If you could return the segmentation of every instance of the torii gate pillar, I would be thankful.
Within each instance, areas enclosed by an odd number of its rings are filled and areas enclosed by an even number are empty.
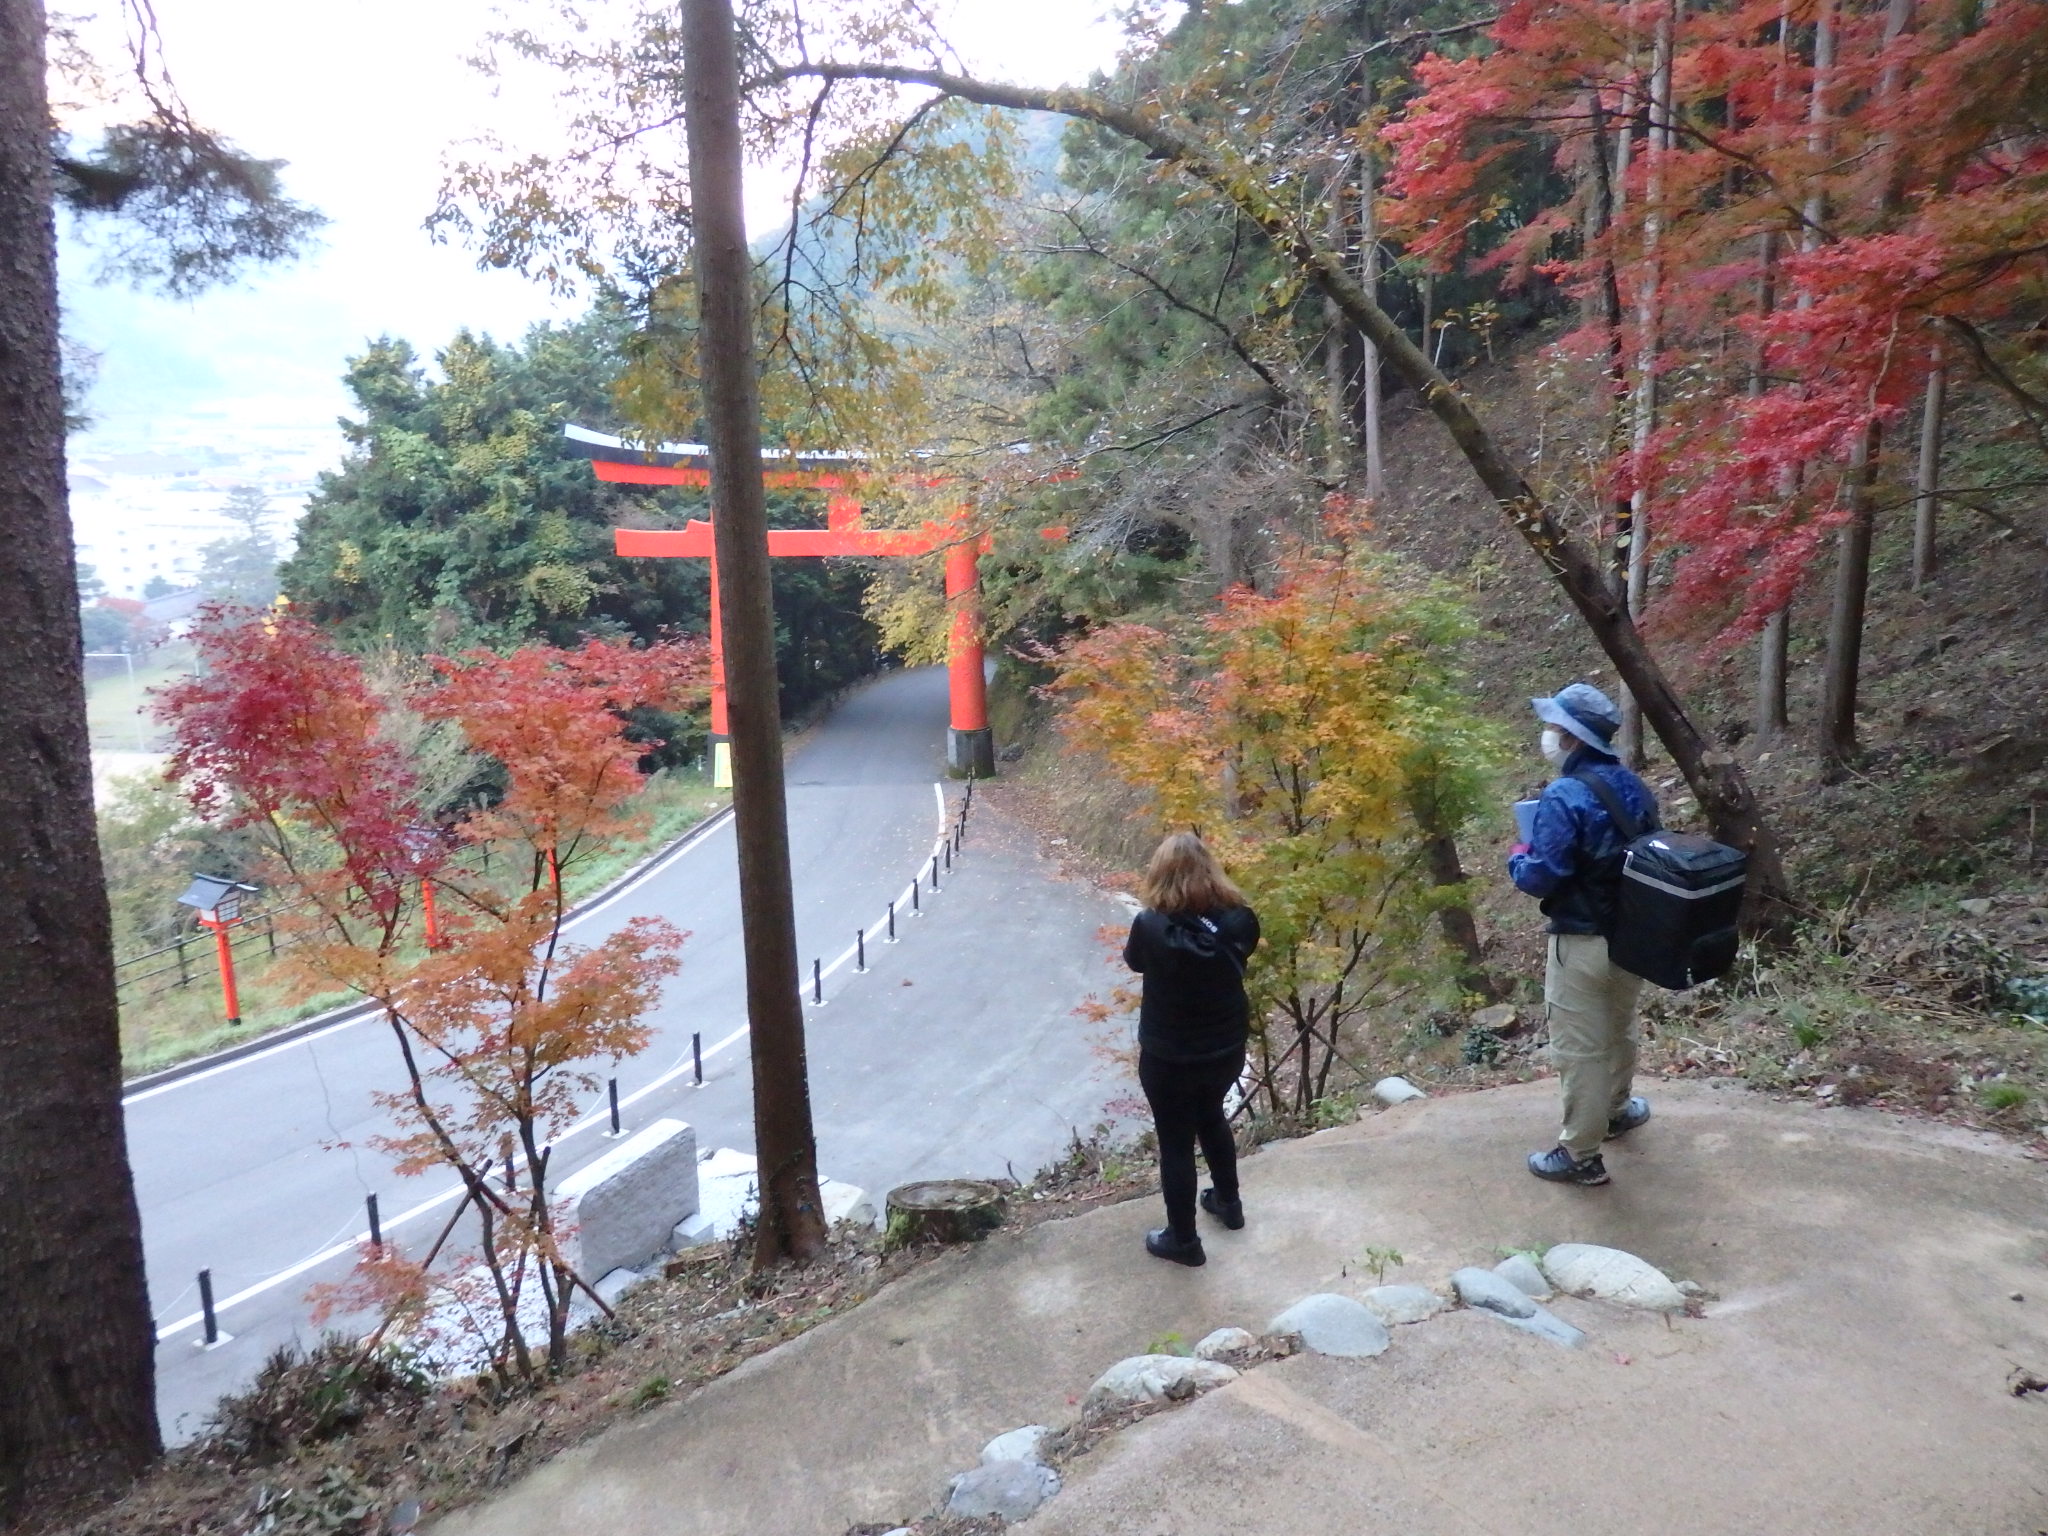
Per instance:
[[[951,614],[948,647],[950,714],[947,750],[948,771],[953,777],[978,778],[995,776],[995,760],[992,733],[988,722],[980,611],[978,561],[984,539],[972,538],[953,544],[947,551],[945,570],[946,595]]]
[[[995,757],[987,710],[977,561],[992,546],[988,535],[969,532],[964,513],[914,529],[867,529],[862,524],[860,500],[847,492],[859,458],[847,453],[787,454],[764,452],[764,480],[773,486],[828,491],[826,529],[776,529],[767,534],[770,557],[913,557],[945,550],[946,597],[949,605],[948,659],[950,716],[947,743],[948,772],[957,777],[993,777]],[[710,565],[712,674],[710,708],[711,757],[715,786],[729,787],[731,775],[717,567],[710,523],[691,519],[682,530],[615,530],[615,552],[626,557],[706,558]],[[709,486],[708,449],[698,444],[665,444],[652,449],[634,448],[614,437],[570,425],[563,428],[568,451],[590,460],[597,479],[620,484]],[[1064,527],[1040,530],[1047,539],[1065,538]]]

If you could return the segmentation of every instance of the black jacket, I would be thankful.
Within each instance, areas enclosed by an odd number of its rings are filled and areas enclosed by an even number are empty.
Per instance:
[[[1246,906],[1201,915],[1214,924],[1221,943],[1236,957],[1235,965],[1226,953],[1200,954],[1171,929],[1193,923],[1193,916],[1169,917],[1148,908],[1135,917],[1124,951],[1125,963],[1143,977],[1139,1025],[1140,1050],[1162,1060],[1195,1061],[1241,1049],[1248,1038],[1249,1009],[1241,968],[1260,941],[1258,917]]]

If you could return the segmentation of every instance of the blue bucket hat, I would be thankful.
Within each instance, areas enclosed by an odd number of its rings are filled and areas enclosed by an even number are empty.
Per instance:
[[[1612,739],[1620,726],[1620,712],[1607,695],[1589,684],[1574,682],[1548,698],[1533,698],[1530,702],[1535,715],[1545,723],[1553,725],[1602,752],[1610,752]]]

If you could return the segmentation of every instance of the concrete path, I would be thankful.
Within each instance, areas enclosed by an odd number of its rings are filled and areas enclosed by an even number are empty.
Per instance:
[[[2016,1365],[2048,1377],[2048,1172],[2002,1143],[1861,1111],[1820,1111],[1697,1083],[1654,1086],[1657,1119],[1607,1153],[1616,1181],[1596,1191],[1540,1185],[1520,1171],[1521,1156],[1555,1130],[1554,1086],[1542,1083],[1408,1105],[1306,1140],[1269,1148],[1245,1163],[1247,1230],[1208,1233],[1209,1266],[1191,1272],[1148,1259],[1137,1245],[1155,1210],[1145,1201],[993,1238],[893,1287],[867,1306],[755,1361],[686,1401],[653,1411],[554,1461],[489,1503],[437,1523],[441,1536],[758,1536],[840,1536],[849,1524],[923,1515],[991,1435],[1030,1422],[1064,1425],[1100,1370],[1173,1334],[1188,1342],[1225,1323],[1257,1329],[1304,1293],[1369,1287],[1357,1261],[1368,1247],[1396,1247],[1406,1260],[1389,1278],[1440,1285],[1454,1267],[1571,1239],[1620,1246],[1719,1294],[1702,1319],[1657,1317],[1564,1298],[1552,1306],[1591,1337],[1573,1352],[1466,1311],[1399,1328],[1386,1355],[1359,1363],[1306,1356],[1259,1368],[1219,1391],[1127,1429],[1067,1468],[1067,1487],[1028,1523],[1039,1536],[1344,1536],[1367,1532],[1584,1536],[1590,1531],[1763,1536],[2016,1536],[2048,1528],[2048,1401],[2008,1390]]]
[[[961,859],[931,892],[928,862],[963,790],[943,780],[946,674],[938,668],[888,673],[849,698],[790,758],[788,795],[799,946],[822,961],[825,1006],[806,1009],[814,1111],[825,1173],[876,1190],[921,1175],[1031,1173],[1098,1120],[1115,1089],[1074,1006],[1108,977],[1095,931],[1121,914],[1115,901],[1058,873],[978,806]],[[400,1180],[367,1141],[389,1123],[373,1095],[401,1082],[395,1047],[382,1022],[363,1018],[128,1095],[126,1112],[159,1342],[159,1402],[167,1436],[187,1438],[219,1395],[245,1382],[278,1344],[308,1337],[307,1289],[345,1274],[365,1225],[364,1196],[378,1193],[387,1237],[425,1245],[443,1222],[457,1189],[442,1175]],[[728,822],[571,921],[570,938],[591,944],[640,913],[663,915],[690,932],[682,963],[651,1015],[654,1044],[616,1071],[628,1130],[668,1115],[693,1124],[700,1147],[752,1149],[752,1110],[733,832]],[[553,1155],[557,1178],[610,1148],[601,1095]],[[228,1344],[199,1349],[195,1273],[210,1268]],[[691,1079],[691,1035],[702,1035],[706,1077],[701,1089]],[[853,951],[856,930],[868,929],[868,972],[858,972]],[[885,913],[900,898],[899,943],[885,942]],[[907,889],[921,880],[923,916],[910,917]]]

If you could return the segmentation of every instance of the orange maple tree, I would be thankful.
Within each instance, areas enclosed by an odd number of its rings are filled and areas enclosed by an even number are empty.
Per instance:
[[[378,1306],[391,1324],[481,1336],[482,1364],[502,1377],[527,1379],[560,1365],[575,1291],[604,1306],[566,1256],[561,1212],[550,1193],[550,1148],[598,1085],[595,1064],[636,1054],[650,1038],[643,1022],[686,936],[661,919],[635,918],[593,946],[567,942],[564,870],[639,827],[633,807],[649,742],[632,740],[624,712],[640,706],[678,713],[703,703],[709,664],[702,642],[669,642],[639,649],[615,642],[428,658],[429,673],[401,701],[379,696],[356,659],[302,620],[213,610],[195,632],[202,670],[159,698],[176,744],[169,770],[204,816],[260,831],[291,977],[303,996],[344,988],[378,1005],[393,1035],[404,1071],[401,1087],[376,1095],[395,1128],[371,1140],[405,1174],[452,1171],[464,1195],[439,1240],[415,1256],[390,1243],[364,1253],[351,1282],[318,1293],[323,1311]],[[448,727],[495,770],[503,791],[466,809],[434,805],[386,728],[400,707]],[[431,886],[441,918],[438,948],[423,945],[423,892]],[[443,1246],[465,1217],[476,1224],[474,1253],[443,1256]],[[546,1336],[538,1355],[530,1334],[538,1322]]]
[[[1457,602],[1357,547],[1299,547],[1281,558],[1272,591],[1227,590],[1211,613],[1179,630],[1129,622],[1101,627],[1049,656],[1069,747],[1098,754],[1124,782],[1148,792],[1160,826],[1198,828],[1258,911],[1265,939],[1247,974],[1255,1017],[1255,1087],[1273,1109],[1309,1116],[1370,1013],[1420,992],[1455,990],[1455,960],[1432,931],[1441,910],[1464,899],[1464,888],[1432,881],[1428,845],[1466,826],[1482,804],[1499,745],[1465,698],[1453,659],[1468,623]]]

